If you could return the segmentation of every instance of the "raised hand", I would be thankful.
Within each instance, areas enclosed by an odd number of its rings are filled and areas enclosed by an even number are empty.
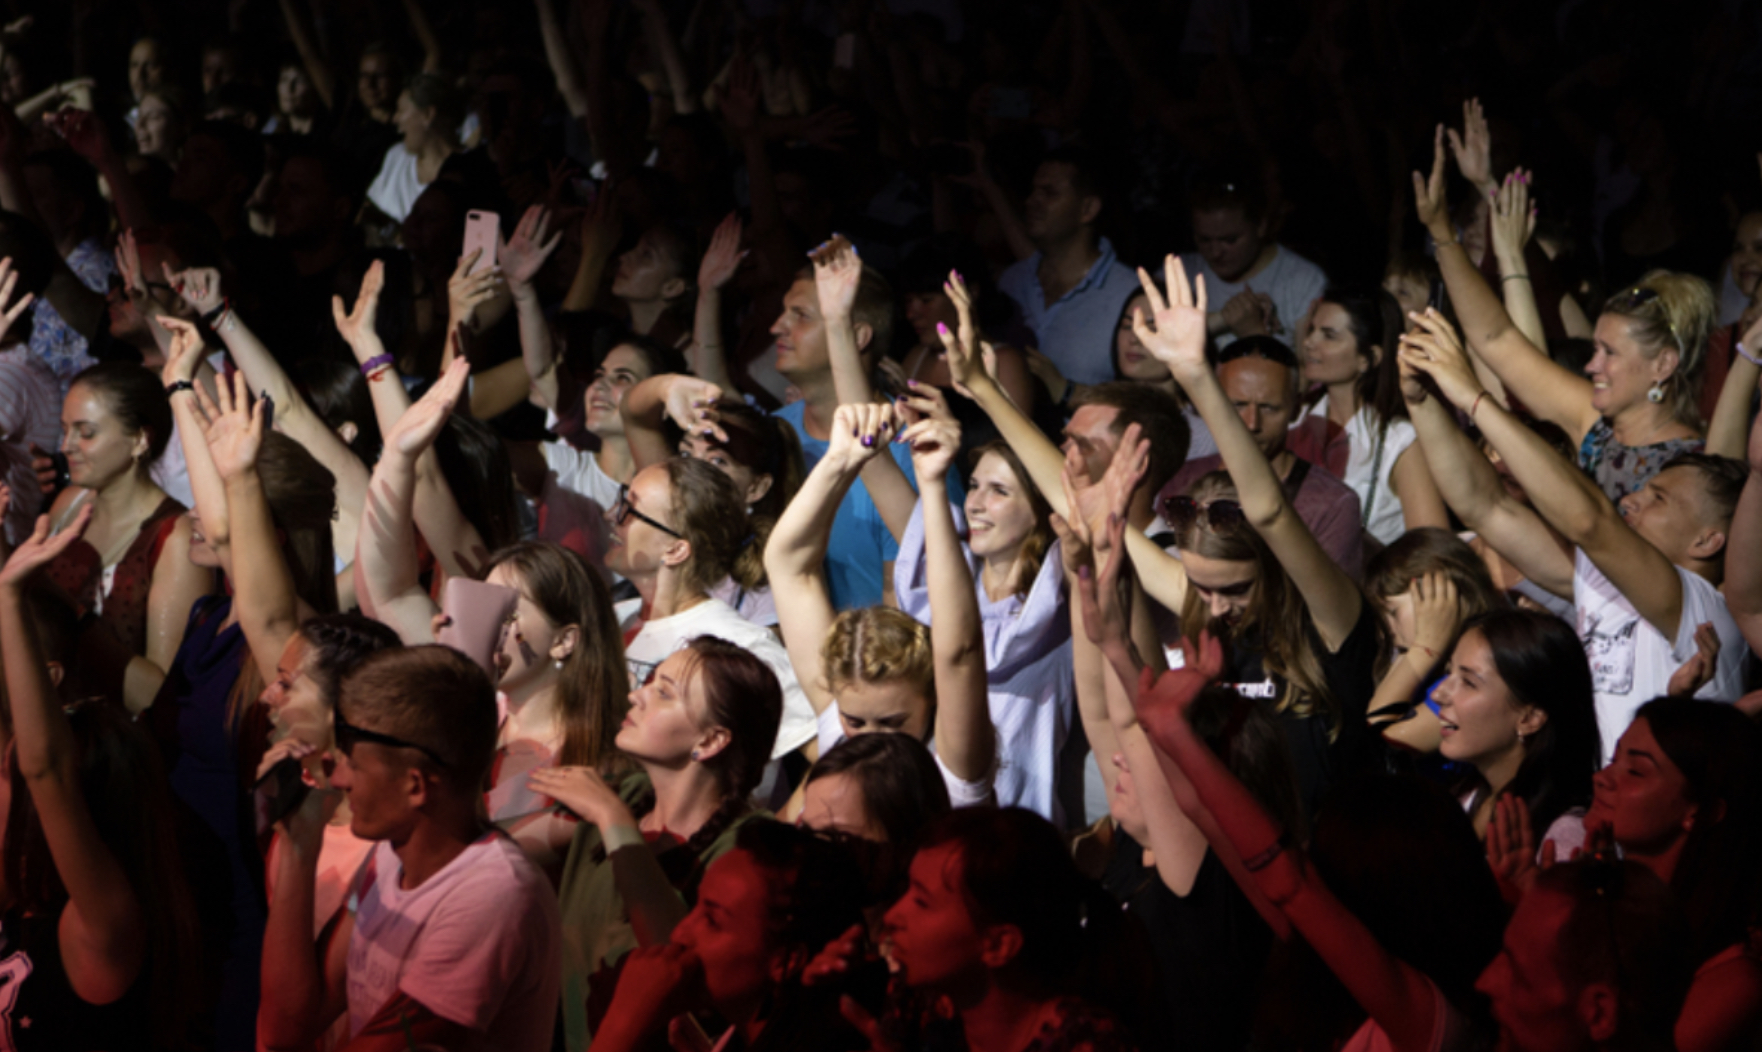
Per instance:
[[[369,267],[364,276],[352,310],[345,314],[342,297],[332,296],[333,318],[339,333],[351,347],[358,360],[366,360],[367,352],[379,349],[376,328],[377,305],[384,282],[383,262],[375,260]]]
[[[959,450],[961,433],[959,424],[951,418],[930,417],[921,420],[905,429],[898,439],[910,448],[915,471],[922,487],[928,482],[938,482],[944,479]]]
[[[1409,314],[1420,327],[1400,338],[1400,360],[1431,377],[1445,397],[1458,407],[1467,410],[1474,408],[1474,401],[1486,391],[1474,373],[1454,327],[1434,308]]]
[[[556,231],[547,241],[546,236],[550,228],[551,214],[541,206],[533,205],[526,210],[510,238],[503,242],[500,249],[500,267],[509,284],[518,287],[529,286],[540,269],[562,240],[562,231]]]
[[[839,458],[834,462],[843,466],[845,470],[855,470],[885,450],[894,437],[897,427],[892,407],[885,404],[845,404],[837,408],[830,432],[827,458]]]
[[[1537,220],[1537,209],[1529,197],[1530,172],[1520,168],[1507,175],[1493,202],[1491,228],[1493,248],[1501,260],[1520,261],[1525,247],[1533,235]]]
[[[669,380],[663,400],[665,414],[688,434],[698,434],[724,442],[728,441],[728,436],[718,423],[715,406],[724,394],[719,386],[693,376],[678,374]]]
[[[11,302],[18,278],[10,257],[0,258],[0,339],[4,336],[23,313],[30,308],[35,299],[34,294],[27,293],[16,302]]]
[[[470,370],[470,364],[461,357],[456,359],[422,398],[409,407],[385,437],[384,449],[414,458],[431,446],[462,395]]]
[[[115,263],[125,291],[130,295],[145,294],[146,290],[136,240],[132,230],[126,227],[119,237],[114,252]]]
[[[161,315],[156,319],[171,335],[171,341],[165,352],[165,360],[161,370],[161,381],[168,386],[174,383],[193,381],[202,361],[206,345],[201,335],[194,325],[168,315]]]
[[[1489,126],[1478,98],[1471,98],[1463,103],[1463,131],[1460,135],[1453,129],[1447,129],[1448,140],[1457,165],[1463,176],[1484,193],[1490,194],[1496,191],[1497,185],[1491,172],[1491,138]]]
[[[474,327],[476,308],[494,297],[502,278],[502,269],[496,265],[474,273],[470,273],[483,253],[481,248],[460,257],[454,271],[447,282],[450,316],[457,324]]]
[[[1141,722],[1154,739],[1166,736],[1173,730],[1172,722],[1185,720],[1187,710],[1203,690],[1222,673],[1224,666],[1222,645],[1208,632],[1202,632],[1199,638],[1196,656],[1191,645],[1187,649],[1187,663],[1183,668],[1167,670],[1158,677],[1152,669],[1146,668],[1141,673],[1135,707]]]
[[[1435,662],[1447,656],[1446,650],[1455,639],[1462,620],[1462,609],[1456,584],[1446,575],[1435,571],[1413,579],[1410,588],[1414,612],[1414,644]]]
[[[1125,521],[1135,493],[1148,471],[1149,463],[1150,440],[1142,437],[1141,426],[1135,423],[1126,428],[1101,482],[1107,513]]]
[[[1429,177],[1416,171],[1412,176],[1418,218],[1435,240],[1441,244],[1455,239],[1450,222],[1445,183],[1444,126],[1439,124],[1434,134],[1434,155]]]
[[[636,824],[627,807],[599,773],[591,768],[582,766],[540,767],[528,776],[528,789],[550,798],[580,819],[603,829],[616,824]]]
[[[730,212],[717,226],[700,265],[697,284],[700,289],[719,290],[724,287],[732,280],[747,252],[741,250],[742,226],[738,213]]]
[[[1112,645],[1131,646],[1128,599],[1121,586],[1129,571],[1130,561],[1124,538],[1126,523],[1124,516],[1109,512],[1106,524],[1106,544],[1095,550],[1105,555],[1098,575],[1087,565],[1078,570],[1078,589],[1086,631],[1091,642],[1100,647]]]
[[[168,264],[161,264],[167,283],[197,312],[204,315],[221,306],[224,301],[220,272],[214,268],[191,268],[177,272],[172,271]]]
[[[842,321],[849,318],[862,279],[863,265],[855,248],[842,234],[835,234],[832,238],[807,254],[813,264],[821,314],[827,321]]]
[[[1152,310],[1153,328],[1146,320],[1142,308],[1134,310],[1133,329],[1138,339],[1151,354],[1167,365],[1178,381],[1204,374],[1210,367],[1205,357],[1207,298],[1202,275],[1190,288],[1182,262],[1170,253],[1165,259],[1165,283],[1169,292],[1166,300],[1144,269],[1139,269],[1138,276]]]
[[[1521,797],[1514,794],[1503,794],[1495,800],[1494,811],[1486,831],[1486,852],[1489,865],[1506,901],[1514,905],[1532,886],[1538,873],[1536,845],[1528,808]]]
[[[72,521],[58,534],[50,535],[49,518],[46,514],[39,516],[32,534],[14,550],[0,569],[0,589],[18,591],[32,574],[58,557],[76,540],[80,538],[90,523],[94,509],[94,502],[88,501],[82,504]]]
[[[1713,624],[1709,621],[1698,625],[1695,633],[1696,653],[1673,673],[1668,682],[1666,694],[1673,696],[1691,697],[1711,681],[1716,671],[1721,642]]]
[[[908,391],[897,399],[896,408],[903,426],[909,426],[925,419],[945,419],[951,421],[956,420],[943,393],[936,385],[908,379],[903,382]]]
[[[243,372],[234,373],[232,386],[222,382],[216,384],[215,398],[212,402],[200,385],[196,389],[197,400],[208,419],[205,434],[215,467],[224,480],[234,480],[253,470],[262,443],[265,426],[264,414],[265,398],[252,399]]]
[[[1404,401],[1410,406],[1417,406],[1425,402],[1430,396],[1430,392],[1425,382],[1426,374],[1414,367],[1410,359],[1398,354],[1399,378],[1400,388]]]
[[[1092,568],[1094,551],[1090,529],[1082,510],[1084,491],[1095,488],[1082,478],[1083,466],[1074,448],[1066,451],[1060,478],[1066,501],[1066,507],[1072,511],[1069,518],[1056,512],[1051,513],[1050,523],[1060,543],[1063,566],[1067,575],[1077,576],[1087,569]]]

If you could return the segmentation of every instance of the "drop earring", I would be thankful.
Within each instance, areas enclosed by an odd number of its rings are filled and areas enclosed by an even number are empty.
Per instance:
[[[1664,389],[1661,382],[1655,382],[1649,389],[1647,393],[1647,397],[1650,402],[1654,404],[1660,404],[1664,400],[1665,394]]]

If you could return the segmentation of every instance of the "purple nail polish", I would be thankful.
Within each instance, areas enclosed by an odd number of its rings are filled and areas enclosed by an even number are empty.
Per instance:
[[[915,388],[919,385],[917,380],[908,378],[906,382],[908,387]]]
[[[865,435],[862,439],[862,445],[866,448],[872,448],[874,445],[874,436],[870,435]]]
[[[938,333],[945,336],[949,334],[950,331],[945,323],[938,322],[937,328]]]

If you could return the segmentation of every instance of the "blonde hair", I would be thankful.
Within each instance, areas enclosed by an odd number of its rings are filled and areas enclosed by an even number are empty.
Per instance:
[[[1698,403],[1706,360],[1706,345],[1716,319],[1716,300],[1710,285],[1698,276],[1663,270],[1650,270],[1634,286],[1616,293],[1605,302],[1602,313],[1617,315],[1630,321],[1629,333],[1649,360],[1670,349],[1679,353],[1677,368],[1663,381],[1665,400],[1675,420],[1699,430],[1703,425]]]
[[[900,610],[878,606],[845,611],[837,616],[821,644],[821,659],[826,688],[834,695],[849,684],[905,681],[933,703],[935,698],[934,664],[928,628]]]

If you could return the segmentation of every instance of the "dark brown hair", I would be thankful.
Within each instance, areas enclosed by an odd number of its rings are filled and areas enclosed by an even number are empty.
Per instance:
[[[343,679],[336,703],[349,723],[365,727],[371,719],[376,730],[424,746],[446,763],[434,772],[459,795],[474,797],[484,790],[497,742],[498,710],[493,686],[484,670],[457,650],[437,644],[377,651],[363,658]],[[410,749],[418,764],[435,767],[427,757]]]

